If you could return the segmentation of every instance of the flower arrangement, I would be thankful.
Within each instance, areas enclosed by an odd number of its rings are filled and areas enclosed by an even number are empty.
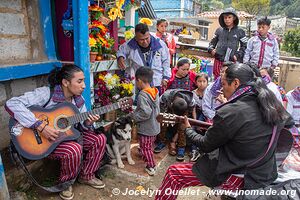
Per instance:
[[[96,78],[94,79],[95,83],[95,103],[99,103],[102,106],[110,104],[115,102],[124,97],[128,97],[133,95],[133,92],[134,86],[132,82],[133,78],[132,78],[126,74],[120,74],[120,75],[116,73],[114,74],[106,72],[102,72],[97,74]]]
[[[114,19],[115,21],[117,17],[122,18],[123,18],[123,17],[121,9],[125,2],[125,0],[116,0],[115,7],[113,7],[109,10],[108,15],[109,18],[114,21]]]
[[[95,61],[96,60],[100,60],[105,59],[104,52],[107,56],[108,54],[112,54],[115,52],[112,49],[112,48],[114,44],[114,39],[110,37],[108,29],[106,25],[111,21],[109,19],[105,17],[105,13],[106,11],[105,6],[104,4],[100,6],[96,4],[94,4],[89,7],[90,15],[91,22],[89,26],[90,31],[89,38],[89,44],[91,53],[90,54],[91,62]],[[94,54],[96,54],[91,52],[93,52],[98,52],[95,57]],[[114,58],[113,54],[112,58]]]
[[[148,18],[141,18],[139,22],[145,24],[149,26],[152,26],[153,24],[152,20]]]
[[[98,48],[96,39],[92,36],[94,35],[89,35],[89,41],[90,51],[93,52],[98,52]]]

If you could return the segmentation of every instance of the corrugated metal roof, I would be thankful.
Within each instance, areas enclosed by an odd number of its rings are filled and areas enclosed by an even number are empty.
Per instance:
[[[152,19],[156,19],[157,17],[152,5],[150,1],[151,0],[142,0],[145,2],[144,6],[140,7],[138,10],[139,17],[143,17]]]

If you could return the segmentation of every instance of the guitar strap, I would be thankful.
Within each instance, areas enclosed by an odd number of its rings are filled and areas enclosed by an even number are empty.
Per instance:
[[[43,108],[45,108],[48,104],[50,101],[52,97],[54,92],[54,88],[52,87],[50,87],[50,97],[47,102],[43,105]]]
[[[40,185],[38,182],[32,175],[27,168],[25,162],[23,158],[17,151],[15,148],[13,143],[11,141],[10,146],[10,154],[11,158],[14,162],[16,165],[20,165],[21,166],[23,170],[33,183],[39,187],[49,192],[58,192],[62,191],[66,189],[74,183],[80,171],[81,167],[81,164],[80,166],[78,172],[78,173],[75,178],[70,180],[53,186],[47,187]],[[82,157],[81,159],[81,163],[82,163]]]
[[[278,141],[279,137],[281,133],[282,132],[278,132],[278,128],[279,127],[275,126],[274,125],[271,138],[267,149],[263,155],[259,158],[253,162],[248,165],[247,167],[251,168],[259,166],[264,158],[268,155],[269,155],[269,153],[273,148],[274,150],[274,145],[276,145]],[[289,153],[287,153],[284,158],[280,158],[282,159],[282,162],[288,154]],[[292,137],[290,142],[290,147],[292,144],[292,139],[293,141]],[[277,148],[276,146],[275,148]]]
[[[76,177],[70,180],[53,186],[47,187],[40,185],[38,182],[32,175],[27,168],[25,162],[23,158],[16,149],[12,141],[11,141],[9,146],[10,154],[12,160],[17,166],[19,165],[21,166],[23,170],[33,183],[39,187],[49,192],[58,192],[62,191],[66,189],[74,183],[76,179],[80,172],[82,164],[83,159],[83,155],[81,156],[81,160],[77,175],[76,176]],[[50,97],[43,107],[46,107],[47,105],[50,101],[54,92],[54,88],[50,88]],[[78,138],[77,142],[82,146],[83,141],[82,136]]]

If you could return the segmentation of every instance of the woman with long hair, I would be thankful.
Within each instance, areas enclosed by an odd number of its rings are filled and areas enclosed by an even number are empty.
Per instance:
[[[204,136],[196,133],[191,127],[187,119],[185,121],[185,134],[199,149],[202,153],[208,153],[219,148],[219,154],[217,158],[211,158],[206,155],[198,159],[195,164],[189,163],[175,164],[170,166],[167,171],[164,179],[160,188],[160,192],[155,198],[162,200],[168,199],[169,200],[176,199],[179,190],[185,187],[205,185],[209,187],[214,187],[219,186],[220,189],[230,190],[245,189],[256,189],[271,184],[277,177],[277,169],[274,152],[275,150],[275,145],[267,151],[274,129],[278,133],[284,126],[293,124],[290,115],[286,112],[281,103],[278,102],[274,95],[266,86],[262,79],[260,78],[259,71],[246,64],[230,64],[221,79],[224,96],[229,101],[217,108],[216,114],[213,120],[213,124],[207,131]]]

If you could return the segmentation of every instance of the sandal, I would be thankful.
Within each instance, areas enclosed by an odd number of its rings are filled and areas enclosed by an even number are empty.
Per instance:
[[[177,154],[176,149],[176,144],[172,142],[169,144],[169,153],[168,151],[169,155],[174,156]]]

